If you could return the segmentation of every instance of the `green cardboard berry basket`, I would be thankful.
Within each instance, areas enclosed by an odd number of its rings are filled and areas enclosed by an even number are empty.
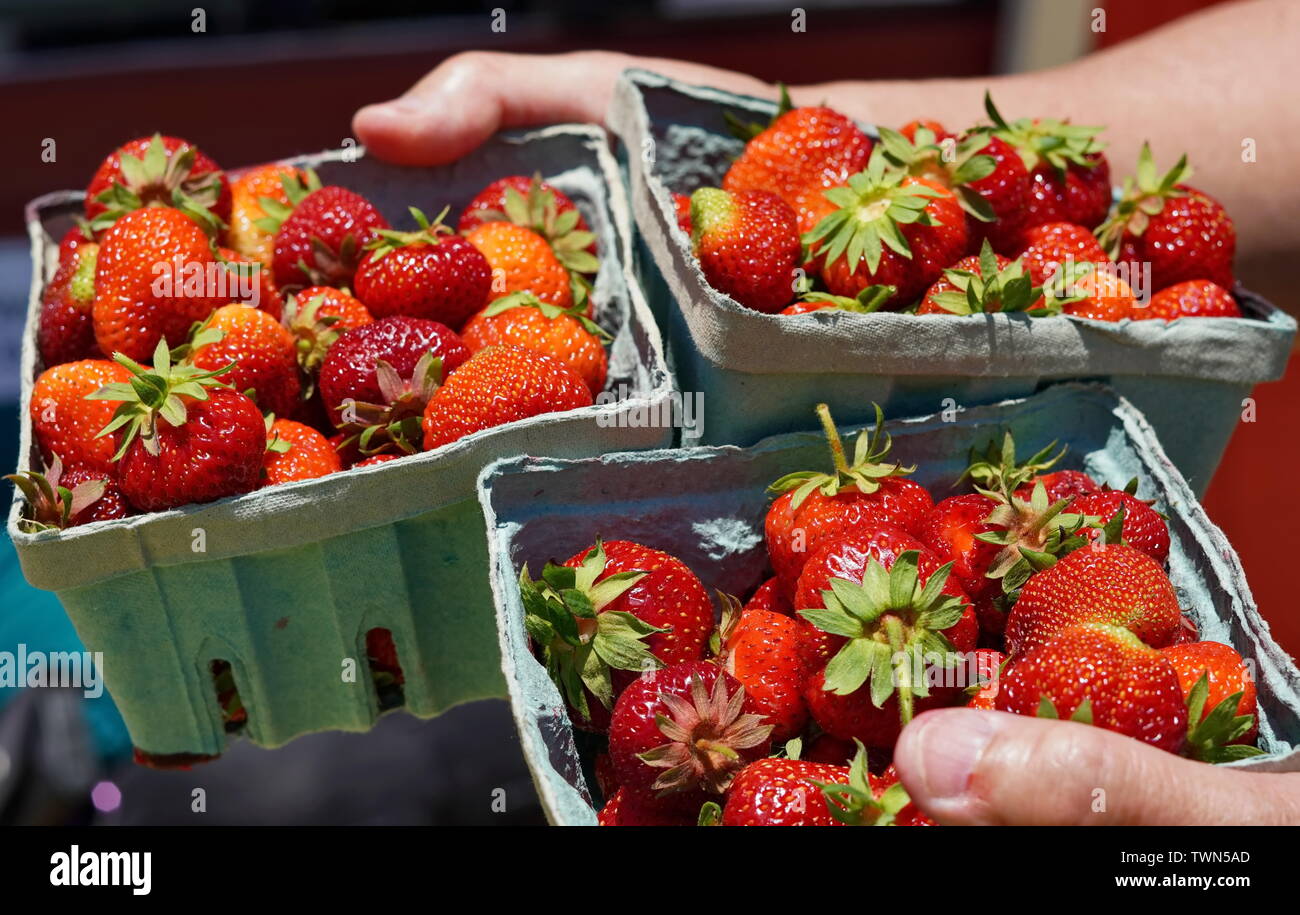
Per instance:
[[[828,459],[820,432],[774,435],[748,448],[729,446],[608,455],[583,461],[526,457],[504,459],[487,468],[479,479],[479,494],[487,524],[502,662],[523,751],[547,814],[554,824],[594,824],[597,795],[587,780],[563,700],[529,647],[517,581],[519,567],[525,562],[536,571],[548,560],[570,556],[600,537],[635,540],[678,556],[711,588],[743,596],[768,575],[762,523],[769,501],[764,487],[787,472],[823,466]],[[1220,530],[1212,524],[1138,410],[1104,386],[1065,383],[1029,397],[962,410],[949,422],[941,415],[889,422],[895,457],[918,468],[914,476],[941,498],[962,474],[970,450],[1012,431],[1021,453],[1030,453],[1056,439],[1070,447],[1062,465],[1085,469],[1097,479],[1120,487],[1136,476],[1140,493],[1168,515],[1172,544],[1168,569],[1183,608],[1197,622],[1202,638],[1230,643],[1255,663],[1261,746],[1267,754],[1234,765],[1273,771],[1300,771],[1300,671],[1273,639],[1252,598],[1236,554]]]
[[[1021,315],[933,316],[825,312],[795,319],[755,313],[708,286],[677,222],[670,191],[685,193],[719,183],[743,144],[726,133],[723,110],[763,123],[774,113],[773,103],[722,91],[692,86],[641,70],[628,70],[618,84],[607,120],[618,138],[639,237],[638,262],[642,282],[668,342],[670,362],[682,391],[704,393],[704,421],[684,444],[749,444],[762,437],[806,427],[805,404],[824,399],[845,422],[868,422],[873,400],[893,415],[938,412],[951,402],[968,406],[1028,395],[1057,380],[1103,380],[1144,412],[1195,492],[1204,492],[1254,385],[1282,377],[1296,331],[1296,320],[1240,286],[1234,291],[1245,318],[1107,323],[1062,316],[1034,319]]]
[[[374,627],[390,629],[405,676],[404,708],[426,718],[467,700],[504,695],[475,481],[482,466],[502,456],[536,453],[567,457],[667,446],[672,430],[624,422],[630,410],[657,411],[672,391],[658,331],[630,270],[630,219],[621,182],[603,130],[587,125],[562,125],[531,132],[499,135],[466,159],[434,169],[401,168],[338,150],[292,161],[317,168],[323,182],[342,184],[367,196],[396,225],[406,225],[408,204],[434,214],[447,204],[457,212],[484,186],[502,175],[539,173],[575,199],[598,238],[603,260],[594,291],[601,323],[614,333],[607,390],[624,395],[613,402],[513,423],[404,460],[250,493],[215,503],[35,535],[18,531],[19,502],[11,507],[8,528],[29,582],[57,594],[89,651],[103,651],[103,678],[138,748],[155,755],[222,753],[227,738],[215,695],[211,661],[228,661],[248,718],[243,733],[262,746],[277,746],[300,734],[326,729],[365,730],[373,725],[381,709],[365,660],[365,634]],[[20,453],[23,470],[39,464],[27,413],[32,381],[42,368],[35,343],[41,288],[57,261],[56,243],[81,207],[81,192],[62,192],[35,199],[27,212],[33,259],[33,283],[22,358],[23,397]],[[350,681],[342,674],[347,658],[358,669]]]

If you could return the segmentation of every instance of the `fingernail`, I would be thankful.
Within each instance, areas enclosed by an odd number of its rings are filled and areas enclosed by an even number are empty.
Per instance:
[[[916,753],[921,766],[922,780],[927,795],[932,799],[948,799],[957,798],[965,794],[980,758],[998,730],[999,715],[977,711],[955,709],[940,713],[932,712],[923,720]]]

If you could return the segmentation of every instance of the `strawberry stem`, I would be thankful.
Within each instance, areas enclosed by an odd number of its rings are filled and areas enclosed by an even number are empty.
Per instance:
[[[826,435],[835,467],[838,473],[845,474],[849,471],[849,467],[843,445],[837,429],[832,418],[827,404],[823,403],[817,405],[816,412]]]
[[[913,696],[907,658],[903,657],[896,665],[897,685],[900,719],[904,727],[911,721],[914,713]],[[885,615],[883,621],[885,630],[890,646],[896,657],[904,654],[905,642],[905,634],[902,620],[892,613]]]

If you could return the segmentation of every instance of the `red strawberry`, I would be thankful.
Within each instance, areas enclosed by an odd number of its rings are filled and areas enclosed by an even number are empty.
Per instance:
[[[193,323],[204,320],[216,307],[230,300],[225,295],[229,278],[215,257],[206,234],[191,220],[177,209],[150,207],[126,213],[102,237],[96,263],[93,319],[98,346],[106,355],[120,352],[137,361],[148,359],[159,341],[165,338],[178,344],[187,338]]]
[[[348,466],[353,467],[366,467],[384,463],[402,458],[404,455],[392,453],[379,453],[358,461]]]
[[[691,207],[691,197],[687,195],[673,192],[671,196],[674,204],[677,224],[688,237],[692,236]]]
[[[585,382],[566,365],[552,358],[519,346],[492,346],[478,352],[448,379],[430,398],[423,417],[424,449],[431,450],[476,432],[539,415],[591,406],[594,400]]]
[[[898,773],[892,763],[877,777],[872,777],[870,782],[877,799],[889,806],[895,806],[901,801],[905,801],[893,816],[893,825],[902,826],[934,826],[938,824],[915,805],[902,787]],[[895,798],[886,799],[886,794],[891,791],[895,792]],[[897,797],[898,792],[902,793],[901,798]]]
[[[1100,486],[1086,472],[1070,469],[1064,469],[1035,475],[1015,490],[1015,494],[1020,498],[1027,500],[1031,498],[1035,486],[1040,483],[1044,486],[1048,500],[1054,502],[1073,496],[1079,496],[1100,491]]]
[[[1209,280],[1189,280],[1166,287],[1153,295],[1146,304],[1139,303],[1132,311],[1131,317],[1137,320],[1156,319],[1171,321],[1181,317],[1242,317],[1242,313],[1231,293]]]
[[[866,165],[872,146],[871,141],[851,120],[826,107],[802,107],[780,113],[765,130],[761,128],[747,143],[743,152],[731,165],[723,181],[723,189],[732,192],[759,190],[777,194],[796,212],[800,233],[811,231],[822,214],[822,193],[827,189],[840,186]]]
[[[38,345],[43,363],[48,366],[85,359],[103,357],[95,340],[92,310],[98,245],[87,242],[81,244],[62,262],[43,293],[38,332]]]
[[[52,464],[41,472],[28,471],[5,476],[21,491],[26,502],[19,523],[20,530],[33,533],[48,529],[64,529],[92,522],[127,517],[132,512],[111,474],[105,471],[86,468],[65,469],[56,455]]]
[[[273,267],[276,284],[281,287],[330,286],[352,285],[354,274],[367,246],[381,229],[390,229],[389,224],[371,203],[359,194],[338,186],[321,187],[314,173],[309,172],[305,183],[290,175],[283,177],[284,187],[293,205],[292,211],[268,197],[261,200],[268,217],[257,222],[258,227],[275,232]]]
[[[565,218],[559,229],[591,231],[572,199],[539,176],[512,175],[494,181],[477,194],[466,206],[457,224],[457,231],[465,235],[485,222],[496,221],[508,221],[527,226],[545,234],[548,223],[554,231],[558,219],[571,211],[577,215]]]
[[[802,734],[808,715],[801,691],[809,671],[801,650],[804,637],[801,622],[771,610],[755,609],[742,611],[734,598],[729,598],[723,617],[721,649],[719,663],[743,685],[751,704],[773,725],[772,740],[782,743]]]
[[[1170,538],[1167,524],[1160,514],[1151,507],[1150,503],[1141,500],[1128,491],[1110,489],[1078,497],[1074,502],[1071,510],[1086,515],[1099,517],[1103,525],[1113,519],[1118,511],[1123,510],[1122,535],[1124,542],[1148,555],[1157,562],[1163,564],[1167,560],[1170,547]],[[1101,534],[1100,530],[1089,532],[1089,536],[1095,538]]]
[[[995,253],[986,239],[980,254],[968,256],[943,271],[942,277],[929,287],[917,310],[917,314],[965,314],[999,312],[1048,313],[1048,304],[1043,295],[1043,289],[1035,285],[1025,271],[1021,260],[1012,261]]]
[[[730,192],[712,188],[700,188],[691,197],[692,246],[705,276],[714,288],[753,310],[769,313],[777,312],[793,298],[797,268],[800,262],[801,248],[794,210],[774,193],[754,190]]]
[[[1131,318],[1138,305],[1135,292],[1120,275],[1119,267],[1108,264],[1077,264],[1061,273],[1049,287],[1049,294],[1063,300],[1062,311],[1066,314],[1096,320],[1113,322]]]
[[[585,381],[594,398],[604,389],[609,361],[604,347],[614,339],[578,307],[566,310],[542,301],[530,293],[518,292],[502,297],[471,318],[462,329],[462,338],[472,353],[494,345],[518,345],[552,357],[567,365]]]
[[[851,177],[847,186],[826,191],[821,220],[803,237],[830,292],[851,298],[870,285],[892,285],[898,289],[891,304],[899,307],[912,301],[942,275],[942,271],[958,259],[967,247],[968,235],[965,215],[954,193],[931,179],[911,177],[903,170],[889,165],[881,147],[873,153],[867,170]]]
[[[802,315],[822,311],[841,311],[862,314],[870,314],[883,309],[897,293],[896,286],[867,286],[853,298],[815,291],[804,293],[798,301],[782,309],[778,314],[790,316]]]
[[[86,190],[85,216],[94,232],[102,231],[126,213],[145,207],[174,207],[201,225],[208,234],[214,235],[219,223],[229,219],[231,199],[228,181],[218,165],[194,146],[183,139],[155,134],[152,138],[142,137],[129,142],[113,152],[100,165]]]
[[[569,703],[575,725],[599,731],[607,729],[609,711],[618,695],[640,673],[661,665],[701,660],[713,625],[713,607],[700,580],[676,557],[633,542],[616,540],[597,544],[556,566],[547,566],[540,581],[529,580],[526,566],[521,572],[520,583],[526,614],[526,626],[551,675]],[[583,594],[580,600],[565,593],[573,589]]]
[[[997,136],[987,135],[985,145],[976,148],[976,154],[993,159],[992,170],[986,175],[966,182],[966,188],[978,194],[995,219],[990,222],[968,215],[968,251],[977,251],[984,240],[988,240],[997,252],[1010,254],[1016,251],[1027,214],[1025,206],[1030,190],[1030,179],[1022,158],[1012,146]]]
[[[1208,762],[1223,762],[1259,753],[1249,746],[1258,734],[1256,689],[1252,669],[1232,647],[1218,642],[1203,641],[1164,647],[1159,652],[1174,666],[1183,694],[1188,698],[1189,726],[1188,744],[1193,756]]]
[[[66,462],[66,466],[105,471],[111,469],[114,450],[111,438],[99,437],[99,432],[112,418],[119,402],[90,400],[86,398],[110,383],[130,381],[131,373],[121,365],[107,360],[92,359],[58,365],[45,369],[37,378],[32,388],[29,410],[33,433],[45,464],[52,464],[56,457]]]
[[[805,558],[824,539],[851,532],[862,525],[886,523],[910,532],[919,531],[933,503],[925,488],[901,476],[914,470],[897,463],[885,464],[892,440],[884,430],[883,414],[877,405],[875,427],[870,433],[864,428],[858,437],[853,464],[849,463],[828,407],[821,403],[816,409],[831,450],[834,468],[833,473],[797,472],[782,476],[768,490],[780,494],[769,509],[765,521],[765,535],[772,564],[785,597],[792,598]]]
[[[1032,226],[1023,235],[1020,256],[1035,284],[1046,285],[1060,273],[1060,268],[1071,263],[1111,263],[1110,258],[1092,233],[1083,226],[1066,222],[1053,222]]]
[[[225,268],[227,275],[236,287],[225,297],[232,303],[249,304],[262,310],[277,321],[281,320],[283,315],[284,299],[277,288],[271,270],[258,261],[229,248],[219,247],[217,251],[218,257]]]
[[[850,775],[849,767],[787,758],[766,758],[750,763],[737,775],[728,792],[722,818],[723,826],[833,826],[840,825],[829,809],[822,785],[847,783]]]
[[[410,207],[419,229],[409,233],[380,228],[357,269],[355,279],[356,294],[375,318],[402,315],[435,320],[454,328],[460,328],[468,318],[487,304],[491,281],[491,272],[486,258],[467,240],[442,224],[446,210],[431,224],[420,209]]]
[[[234,364],[221,378],[224,383],[243,393],[253,392],[254,399],[260,410],[284,416],[294,411],[298,403],[300,390],[296,345],[291,333],[266,312],[246,305],[234,304],[217,309],[193,338],[188,358],[189,363],[203,371],[212,372]]]
[[[1127,735],[1173,753],[1182,748],[1187,735],[1187,710],[1177,674],[1171,662],[1128,629],[1097,622],[1063,628],[1022,654],[1003,672],[995,705],[997,709],[1025,715],[1077,720]]]
[[[1025,228],[1057,221],[1071,222],[1091,228],[1097,226],[1106,218],[1111,200],[1109,165],[1101,150],[1104,145],[1095,138],[1102,128],[1075,125],[1055,120],[1023,118],[1007,124],[986,94],[985,109],[993,123],[993,135],[1011,145],[1020,155],[1031,179],[1025,206]]]
[[[613,709],[609,729],[609,752],[614,769],[628,795],[647,800],[657,798],[676,809],[697,810],[704,801],[724,795],[737,773],[748,763],[767,755],[771,729],[736,679],[711,662],[697,661],[672,665],[644,674],[622,692]]]
[[[264,460],[265,477],[264,486],[320,477],[342,470],[340,455],[325,436],[313,428],[291,420],[280,418],[269,421],[267,430],[268,444]]]
[[[404,676],[391,631],[383,628],[373,628],[366,633],[366,654],[376,687],[382,690],[386,686],[400,686],[404,681]]]
[[[696,826],[696,816],[688,812],[683,812],[661,804],[635,796],[630,796],[626,790],[618,788],[609,798],[598,814],[598,826]]]
[[[966,691],[969,698],[968,707],[993,711],[996,707],[996,700],[1000,687],[1000,679],[1003,666],[1007,658],[1000,650],[980,648],[967,658],[974,658],[968,665],[968,671],[973,665],[974,680],[967,686]]]
[[[953,562],[953,576],[973,598],[988,598],[1001,592],[999,580],[987,577],[996,562],[1002,549],[1000,545],[977,539],[980,535],[998,532],[1006,528],[988,521],[999,504],[995,499],[982,493],[971,493],[946,498],[936,503],[919,538],[942,560]]]
[[[1137,166],[1137,177],[1126,182],[1124,194],[1113,217],[1098,229],[1098,235],[1110,255],[1129,263],[1131,270],[1140,270],[1145,263],[1150,265],[1151,288],[1158,290],[1190,280],[1205,279],[1229,291],[1234,285],[1233,263],[1236,245],[1235,225],[1220,203],[1204,193],[1183,183],[1191,174],[1185,154],[1167,174],[1159,175],[1148,145],[1144,143]]]
[[[764,582],[753,594],[743,607],[744,611],[757,610],[764,610],[782,614],[787,616],[791,615],[792,608],[788,600],[782,595],[777,578],[773,577]]]
[[[374,405],[382,410],[401,400],[410,406],[409,415],[418,417],[425,401],[418,401],[421,385],[431,371],[443,378],[468,360],[470,354],[458,335],[442,324],[424,319],[396,316],[369,323],[344,332],[330,346],[320,370],[319,385],[320,395],[335,425],[343,425],[346,421],[383,423],[400,422],[407,417],[390,413],[372,416],[359,407]],[[441,373],[435,373],[431,359],[441,360]],[[381,364],[388,367],[380,378]],[[413,446],[419,437],[409,440]]]
[[[122,402],[105,431],[117,431],[118,484],[131,505],[141,511],[159,511],[190,503],[207,502],[252,490],[260,484],[267,435],[263,418],[252,400],[240,393],[218,385],[213,375],[185,365],[172,367],[165,342],[159,342],[151,369],[124,361],[135,377],[130,383],[111,383],[90,397]]]
[[[1027,652],[1068,626],[1086,623],[1101,623],[1129,628],[1146,643],[1158,648],[1172,643],[1181,624],[1177,595],[1160,565],[1144,553],[1132,547],[1115,543],[1095,543],[1070,553],[1050,567],[1033,575],[1024,585],[1007,621],[1006,642],[1009,653],[1016,655]]]
[[[880,706],[874,705],[869,688],[860,688],[848,694],[840,694],[826,688],[826,676],[824,669],[812,674],[805,686],[805,698],[811,716],[821,730],[845,741],[856,739],[873,748],[890,749],[896,742],[903,726],[898,696],[895,692],[887,695]],[[918,715],[929,710],[952,705],[958,693],[947,689],[931,689],[927,697],[915,697],[912,701],[912,716]]]
[[[61,266],[67,263],[77,249],[83,245],[96,242],[94,235],[89,229],[88,225],[79,223],[66,231],[59,242],[57,263]]]

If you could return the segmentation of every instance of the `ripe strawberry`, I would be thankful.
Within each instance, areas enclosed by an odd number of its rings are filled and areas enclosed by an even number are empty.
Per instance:
[[[112,418],[118,403],[86,400],[87,396],[113,382],[128,382],[131,376],[127,369],[115,362],[93,359],[61,364],[45,369],[37,378],[32,389],[29,407],[32,430],[44,462],[51,465],[58,456],[69,467],[81,467],[104,472],[110,469],[114,450],[111,439],[97,437],[100,431]]]
[[[1185,155],[1163,176],[1159,175],[1148,145],[1144,143],[1137,166],[1137,178],[1126,181],[1124,193],[1113,217],[1098,228],[1098,236],[1112,258],[1130,263],[1134,270],[1149,263],[1152,288],[1158,290],[1190,280],[1206,279],[1229,291],[1234,285],[1233,263],[1236,245],[1235,225],[1220,203],[1206,194],[1183,183],[1192,174]]]
[[[424,450],[431,450],[477,432],[533,416],[591,406],[594,400],[584,381],[566,365],[548,356],[517,346],[492,346],[478,352],[446,381],[430,398],[423,418]]]
[[[1055,282],[1049,285],[1049,294],[1062,301],[1062,311],[1066,314],[1089,319],[1112,322],[1130,318],[1138,307],[1136,295],[1126,281],[1118,275],[1118,267],[1108,264],[1076,264],[1062,271]]]
[[[1048,500],[1054,502],[1073,496],[1079,496],[1100,491],[1100,486],[1086,472],[1070,469],[1064,469],[1046,473],[1036,474],[1014,491],[1019,498],[1027,500],[1031,498],[1035,486],[1040,483],[1044,486]]]
[[[839,739],[860,741],[871,748],[892,749],[903,727],[898,693],[889,693],[878,707],[873,703],[870,688],[860,688],[847,694],[841,694],[826,688],[826,673],[824,668],[808,678],[804,692],[810,715],[820,729]],[[952,705],[960,693],[948,688],[930,688],[929,696],[912,698],[912,717],[926,711]]]
[[[89,225],[83,222],[79,223],[66,231],[60,240],[58,248],[58,256],[57,261],[59,266],[65,265],[80,246],[95,242],[94,234],[89,230]]]
[[[249,397],[220,385],[213,374],[183,364],[173,368],[165,341],[158,342],[151,369],[118,357],[134,376],[130,382],[111,383],[89,397],[121,402],[102,434],[116,432],[119,487],[133,507],[141,511],[157,511],[197,502],[207,502],[252,490],[259,486],[267,440],[263,417]]]
[[[1147,303],[1137,305],[1130,316],[1136,320],[1149,319],[1174,320],[1181,317],[1242,317],[1242,313],[1231,293],[1209,280],[1189,280],[1166,287],[1152,295]]]
[[[835,826],[840,824],[828,807],[823,785],[848,783],[850,772],[848,765],[831,765],[799,759],[765,758],[746,765],[735,778],[727,794],[722,820],[723,826]]]
[[[673,192],[671,196],[674,204],[677,224],[684,234],[689,238],[693,232],[691,217],[691,199],[689,195]]]
[[[792,609],[789,601],[785,598],[780,589],[778,580],[774,577],[764,582],[753,594],[744,605],[743,610],[765,610],[790,616]]]
[[[502,221],[482,223],[466,235],[469,242],[483,254],[491,270],[490,296],[497,297],[514,292],[530,292],[543,301],[567,309],[577,305],[585,308],[588,303],[586,288],[579,275],[572,272],[544,236],[529,228]],[[584,267],[591,264],[569,252],[564,256]],[[591,257],[583,250],[576,253]]]
[[[469,320],[462,330],[462,338],[472,354],[493,345],[518,345],[552,357],[565,364],[581,377],[594,397],[604,389],[608,362],[604,344],[612,341],[612,337],[584,314],[581,308],[565,309],[543,302],[531,293],[512,293],[497,300]]]
[[[277,321],[282,320],[284,299],[275,284],[272,272],[259,261],[245,256],[230,248],[217,248],[217,254],[224,267],[231,287],[225,297],[230,303],[252,305],[262,310]]]
[[[491,275],[487,260],[471,243],[442,224],[446,210],[431,224],[422,211],[412,206],[410,210],[420,228],[408,233],[380,228],[356,271],[355,288],[357,296],[375,317],[402,315],[435,320],[456,329],[486,304],[491,284]]]
[[[1035,285],[1046,285],[1060,273],[1061,268],[1070,264],[1099,263],[1110,263],[1111,259],[1089,230],[1080,225],[1064,222],[1054,222],[1035,225],[1026,230],[1021,239],[1023,245],[1019,255]]]
[[[597,544],[569,558],[561,566],[547,565],[539,582],[530,580],[526,566],[521,570],[520,585],[526,614],[525,625],[552,677],[567,700],[576,726],[601,732],[608,728],[609,711],[618,695],[640,673],[662,665],[702,660],[713,623],[713,608],[703,585],[684,563],[669,554],[633,542],[616,540]],[[569,592],[576,590],[583,596],[576,598]]]
[[[1035,285],[1025,271],[1021,260],[1012,261],[995,253],[986,239],[980,254],[968,256],[943,271],[943,275],[928,289],[917,310],[917,314],[967,314],[997,312],[1027,312],[1031,314],[1048,314],[1048,304],[1043,295],[1043,289]]]
[[[262,199],[267,198],[280,206],[286,214],[293,206],[285,189],[284,180],[303,182],[307,179],[305,173],[294,167],[278,163],[270,163],[243,171],[231,177],[231,210],[229,224],[225,234],[226,244],[242,256],[262,264],[268,273],[273,270],[274,242],[274,231],[268,231],[257,224],[270,216],[262,204]]]
[[[985,109],[993,123],[992,135],[1011,145],[1019,154],[1029,174],[1030,182],[1025,205],[1024,227],[1028,228],[1050,222],[1066,221],[1089,227],[1096,227],[1106,218],[1111,200],[1109,164],[1101,151],[1104,145],[1096,139],[1101,127],[1086,127],[1050,119],[1021,118],[1009,123],[1004,120],[986,93]]]
[[[543,237],[559,252],[585,251],[592,259],[579,257],[567,266],[580,272],[593,273],[597,270],[595,236],[571,198],[536,175],[530,177],[519,175],[505,177],[491,183],[467,205],[457,225],[457,231],[464,235],[486,222],[505,221],[529,228]]]
[[[898,306],[909,303],[941,276],[943,269],[959,259],[969,241],[964,213],[955,194],[933,180],[908,176],[905,170],[889,166],[883,150],[877,147],[866,170],[850,177],[847,186],[826,191],[821,220],[802,239],[814,256],[823,281],[832,293],[852,297],[870,285],[894,285],[898,290],[891,304]]]
[[[291,420],[280,418],[267,422],[267,447],[263,464],[265,475],[264,485],[272,485],[324,476],[342,470],[341,457],[324,435],[310,427]]]
[[[290,414],[298,404],[300,389],[296,346],[292,334],[266,312],[246,305],[236,304],[218,308],[194,336],[187,359],[191,364],[202,371],[213,372],[235,363],[221,378],[224,383],[243,393],[251,393],[260,410],[281,415]]]
[[[467,361],[470,355],[459,336],[444,325],[423,319],[397,316],[375,321],[342,333],[329,347],[319,374],[319,392],[334,425],[366,425],[375,429],[398,423],[391,433],[417,450],[418,430],[404,420],[420,416],[431,387]],[[380,409],[367,411],[367,404]],[[399,406],[397,411],[384,409]]]
[[[120,352],[134,360],[147,359],[161,339],[186,340],[193,323],[204,320],[217,306],[225,303],[226,277],[201,229],[177,209],[148,207],[130,212],[118,219],[101,239],[96,265],[93,318],[97,343],[105,355]]]
[[[786,598],[793,598],[797,580],[809,553],[824,539],[850,533],[865,524],[886,523],[912,533],[919,530],[934,502],[921,485],[902,477],[916,469],[885,463],[892,440],[884,431],[883,414],[877,405],[875,429],[869,433],[864,427],[857,439],[853,464],[849,463],[837,430],[825,403],[815,408],[829,444],[835,469],[831,473],[797,472],[783,476],[769,487],[769,492],[780,493],[769,509],[765,519],[765,536],[772,565]]]
[[[1149,647],[1129,629],[1097,622],[1065,627],[1023,653],[1003,672],[995,705],[998,710],[1041,717],[1067,718],[1122,733],[1173,753],[1181,749],[1187,735],[1187,710],[1175,668],[1159,651]]]
[[[892,286],[868,286],[852,298],[820,292],[808,292],[803,294],[798,301],[782,309],[778,314],[790,316],[802,315],[822,311],[842,311],[863,314],[871,314],[883,308],[895,296],[897,289]]]
[[[871,140],[849,119],[827,107],[800,107],[780,113],[768,126],[749,139],[743,151],[731,165],[723,181],[722,188],[728,192],[766,191],[782,198],[797,215],[800,234],[811,231],[822,214],[822,193],[827,189],[840,186],[865,167],[872,148]]]
[[[146,207],[173,207],[195,221],[211,236],[230,215],[231,197],[227,179],[218,165],[194,146],[183,139],[156,134],[130,141],[110,154],[100,165],[87,188],[85,198],[85,216],[96,233],[106,229],[125,214]]]
[[[52,463],[41,472],[29,471],[5,476],[21,491],[26,502],[18,523],[21,531],[33,533],[49,529],[64,529],[92,522],[126,517],[132,513],[110,472],[85,468],[64,468],[57,455]]]
[[[391,631],[383,628],[374,628],[366,632],[366,654],[376,688],[381,691],[391,687],[400,686],[404,681],[404,676]]]
[[[1223,762],[1258,754],[1257,750],[1249,746],[1258,734],[1256,689],[1251,668],[1231,646],[1216,642],[1202,641],[1165,647],[1159,651],[1174,667],[1183,693],[1188,699],[1189,723],[1188,747],[1194,757],[1209,762]]]
[[[779,197],[767,191],[725,191],[714,188],[700,188],[691,196],[692,248],[706,278],[713,287],[744,306],[760,312],[773,313],[784,307],[794,295],[796,272],[801,256],[801,246],[794,211]]]
[[[996,699],[1000,689],[1000,677],[1007,657],[999,650],[985,648],[980,648],[967,658],[974,658],[968,664],[968,670],[973,669],[976,678],[966,688],[968,707],[985,710],[994,710],[996,706]]]
[[[978,539],[980,535],[996,533],[1007,529],[988,520],[1000,503],[990,496],[978,492],[948,497],[936,503],[919,538],[943,561],[953,562],[953,576],[970,595],[977,599],[988,599],[1001,592],[1000,581],[987,576],[997,561],[1003,546]]]
[[[404,455],[392,453],[379,453],[351,464],[350,467],[366,467],[384,463],[398,459]]]
[[[291,210],[266,196],[259,201],[268,217],[255,223],[258,228],[274,233],[273,271],[276,283],[281,288],[323,285],[350,286],[366,247],[381,229],[390,229],[389,224],[373,205],[360,195],[338,186],[322,187],[314,173],[308,170],[305,182],[287,175],[283,180],[284,191],[293,205]]]
[[[767,755],[772,727],[757,712],[741,684],[717,665],[704,660],[675,664],[645,673],[622,692],[614,706],[609,725],[609,751],[613,767],[627,795],[646,800],[658,798],[662,803],[683,810],[698,810],[702,802],[725,794],[736,774],[748,763]]]
[[[95,340],[92,310],[98,245],[89,242],[79,244],[66,260],[62,261],[54,276],[44,290],[38,328],[38,345],[43,363],[48,366],[85,359],[103,357]]]
[[[696,817],[688,812],[684,812],[667,807],[652,800],[646,800],[636,796],[630,796],[626,790],[619,788],[611,794],[605,804],[598,813],[598,826],[622,826],[639,827],[662,826],[696,826]]]
[[[809,670],[800,649],[804,638],[801,623],[787,615],[764,609],[742,610],[734,598],[727,597],[722,621],[719,663],[744,686],[751,704],[773,725],[772,739],[779,744],[802,734],[809,715],[802,696],[802,689]]]
[[[1110,521],[1123,508],[1122,535],[1124,542],[1148,555],[1158,563],[1164,564],[1168,558],[1170,543],[1168,527],[1163,517],[1147,503],[1126,490],[1106,490],[1078,497],[1071,506],[1073,511],[1086,515],[1099,517],[1103,525]],[[1098,530],[1089,532],[1089,536],[1095,538],[1102,533]]]
[[[1072,552],[1027,580],[1007,620],[1006,643],[1009,654],[1017,655],[1027,652],[1068,626],[1095,622],[1128,628],[1148,644],[1158,648],[1170,644],[1177,634],[1181,620],[1177,596],[1161,566],[1144,553],[1132,547],[1116,543],[1095,543]]]
[[[367,308],[358,300],[345,291],[323,286],[308,287],[289,297],[282,312],[281,322],[294,337],[299,366],[311,381],[303,394],[308,397],[314,387],[314,378],[318,373],[332,344],[344,332],[370,323],[374,320]]]

